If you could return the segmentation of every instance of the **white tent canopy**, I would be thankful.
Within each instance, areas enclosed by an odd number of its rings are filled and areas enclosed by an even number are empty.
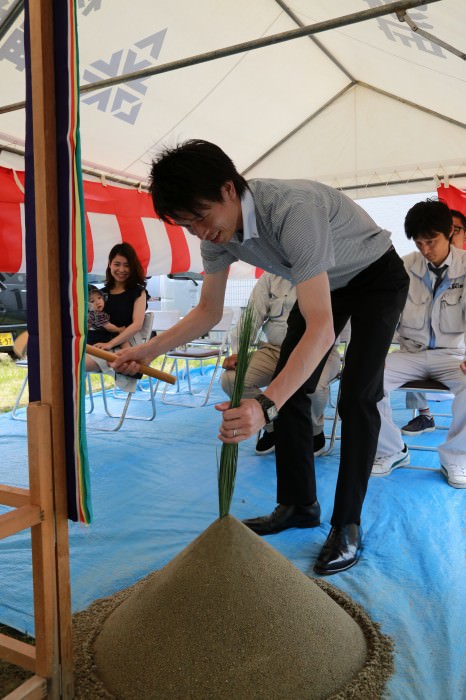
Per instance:
[[[164,145],[195,137],[219,143],[248,177],[307,177],[347,189],[352,198],[432,190],[434,177],[448,177],[457,187],[466,187],[466,74],[463,50],[466,21],[465,0],[439,0],[408,10],[402,23],[394,13],[350,24],[342,17],[384,7],[382,0],[235,0],[153,0],[79,0],[78,9],[81,86],[139,71],[165,71],[81,94],[81,128],[83,165],[145,183],[151,156]],[[14,10],[21,2],[4,0],[0,4],[0,79],[2,87],[0,111],[0,147],[20,150],[24,142],[24,108],[5,111],[4,107],[24,101],[23,13]],[[336,28],[199,63],[192,57],[279,34],[331,21]],[[170,63],[183,60],[191,66],[170,70]],[[12,163],[4,149],[0,164]],[[413,32],[408,22],[420,30]]]

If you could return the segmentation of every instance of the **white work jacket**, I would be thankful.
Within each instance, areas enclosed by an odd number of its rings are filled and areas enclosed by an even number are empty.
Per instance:
[[[399,321],[398,332],[401,349],[410,352],[416,352],[432,348],[453,349],[464,355],[465,349],[466,314],[466,251],[451,247],[452,260],[433,299],[432,286],[426,260],[420,252],[413,252],[403,258],[405,268],[410,278],[408,297]]]
[[[264,272],[257,282],[252,291],[250,299],[254,309],[254,326],[251,337],[256,338],[260,328],[267,343],[280,347],[287,332],[287,318],[296,300],[296,291],[291,282],[272,273]],[[237,353],[238,325],[233,330],[231,335],[232,351]]]

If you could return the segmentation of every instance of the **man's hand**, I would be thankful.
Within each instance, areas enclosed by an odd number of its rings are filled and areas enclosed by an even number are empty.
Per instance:
[[[136,374],[139,370],[140,362],[149,365],[152,358],[146,355],[146,350],[145,343],[134,347],[120,350],[115,353],[115,361],[108,364],[117,372],[131,375]]]
[[[460,364],[460,368],[463,373],[466,374],[466,360],[465,360]]]
[[[238,408],[230,408],[230,402],[225,402],[215,405],[215,409],[223,412],[222,421],[218,438],[223,442],[229,444],[238,443],[249,438],[260,430],[265,424],[264,415],[260,404],[254,399],[242,399]]]
[[[231,370],[236,369],[237,361],[237,354],[232,354],[229,356],[225,357],[224,362],[223,360],[222,368],[226,370]]]

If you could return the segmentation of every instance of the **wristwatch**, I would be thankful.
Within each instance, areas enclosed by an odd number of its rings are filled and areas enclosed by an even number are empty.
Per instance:
[[[253,398],[260,404],[262,409],[266,423],[270,423],[278,417],[278,410],[276,406],[272,400],[262,393]]]

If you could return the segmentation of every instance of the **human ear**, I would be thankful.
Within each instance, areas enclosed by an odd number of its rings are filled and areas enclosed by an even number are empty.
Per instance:
[[[221,189],[222,196],[224,200],[231,200],[233,201],[236,197],[236,189],[234,184],[232,180],[227,180],[224,184]]]

